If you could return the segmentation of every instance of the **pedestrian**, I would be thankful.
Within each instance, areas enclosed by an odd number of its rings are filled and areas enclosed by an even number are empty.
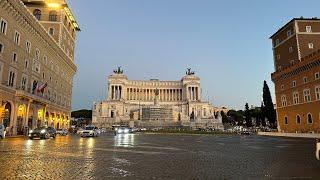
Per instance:
[[[316,139],[316,156],[317,160],[320,160],[320,156],[319,158],[320,154],[320,140],[318,139]]]

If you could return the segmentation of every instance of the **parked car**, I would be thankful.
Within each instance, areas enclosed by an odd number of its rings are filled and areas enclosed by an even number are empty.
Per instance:
[[[39,127],[37,128],[29,131],[29,135],[28,135],[30,139],[38,138],[43,139],[49,139],[51,137],[55,138],[56,136],[56,130],[52,127]]]
[[[6,134],[5,128],[3,124],[0,124],[0,138],[3,139],[5,138],[5,134]]]
[[[64,136],[68,135],[68,131],[65,129],[59,129],[55,132],[58,134],[62,136]]]
[[[87,136],[92,137],[97,137],[99,133],[98,130],[98,128],[92,125],[88,125],[90,126],[86,126],[84,130],[82,130],[81,137],[89,137]]]

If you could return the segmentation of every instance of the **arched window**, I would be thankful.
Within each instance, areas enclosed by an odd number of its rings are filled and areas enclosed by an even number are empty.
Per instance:
[[[296,118],[296,123],[299,124],[301,123],[301,120],[300,115],[297,115]]]
[[[309,124],[312,124],[313,122],[312,115],[309,113],[307,116],[307,120]]]
[[[286,126],[288,123],[288,117],[286,116],[284,118]]]
[[[49,21],[57,21],[57,12],[55,11],[50,11],[49,14]]]
[[[36,19],[40,20],[41,18],[41,11],[39,9],[35,9],[33,12],[33,14],[36,18]]]

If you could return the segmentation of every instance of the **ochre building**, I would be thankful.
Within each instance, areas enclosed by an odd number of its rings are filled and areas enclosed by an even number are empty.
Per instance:
[[[320,133],[320,49],[320,20],[315,18],[308,19],[302,18],[293,19],[271,36],[273,47],[274,63],[275,71],[272,75],[272,79],[275,84],[275,89],[277,109],[278,130],[281,132],[298,132],[307,133],[311,132]]]
[[[189,69],[180,81],[161,81],[157,79],[145,80],[129,80],[120,68],[115,70],[113,74],[108,77],[108,94],[106,100],[94,103],[93,112],[93,122],[96,126],[109,128],[113,125],[127,125],[143,127],[187,127],[200,128],[204,127],[223,128],[221,118],[217,118],[217,108],[208,102],[202,100],[202,96],[200,83],[200,79]]]
[[[71,106],[73,76],[75,75],[77,69],[74,59],[74,53],[76,38],[76,32],[80,30],[78,25],[67,3],[63,0],[0,0],[0,107],[0,121],[6,126],[8,135],[24,134],[29,129],[45,125],[52,126],[56,128],[66,128],[69,126]]]

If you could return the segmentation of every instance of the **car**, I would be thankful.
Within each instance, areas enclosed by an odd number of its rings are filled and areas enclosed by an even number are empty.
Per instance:
[[[99,133],[98,130],[98,128],[92,125],[88,125],[88,127],[87,125],[83,131],[82,129],[81,136],[82,137],[97,137]]]
[[[6,134],[5,128],[3,124],[0,124],[0,138],[3,139],[5,138],[5,134]]]
[[[58,134],[62,136],[64,136],[68,135],[68,131],[65,129],[59,129],[55,132]]]
[[[56,136],[56,130],[52,127],[48,127],[42,126],[44,127],[39,127],[29,131],[29,139],[39,138],[42,139],[49,139],[50,137],[55,138]]]
[[[127,127],[119,127],[115,132],[115,134],[127,134],[132,133],[132,129]]]

